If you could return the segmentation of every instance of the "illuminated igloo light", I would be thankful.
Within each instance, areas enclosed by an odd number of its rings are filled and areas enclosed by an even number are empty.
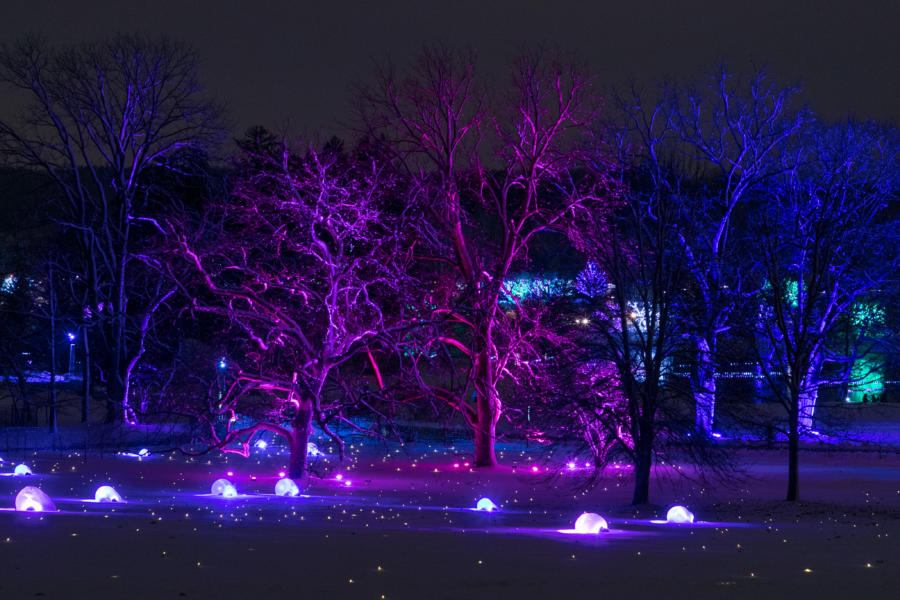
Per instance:
[[[282,478],[276,483],[275,490],[276,495],[281,496],[297,496],[299,493],[299,489],[296,483],[291,478],[286,477]]]
[[[238,495],[235,487],[228,479],[220,478],[213,483],[211,487],[211,492],[213,495],[217,495],[225,497],[234,497]]]
[[[142,448],[138,451],[137,455],[143,458],[149,457],[150,453],[147,448]]]
[[[579,516],[574,525],[574,529],[576,533],[589,534],[596,534],[602,532],[609,531],[609,527],[607,522],[600,514],[586,512]]]
[[[491,512],[499,510],[498,506],[494,502],[488,498],[481,498],[476,505],[476,510],[482,511]]]
[[[667,513],[666,522],[671,523],[685,524],[694,522],[694,515],[686,508],[680,505],[672,506]]]
[[[322,452],[318,448],[315,443],[309,442],[307,445],[307,454],[312,457],[321,456]]]
[[[23,464],[20,464],[15,467],[13,474],[16,476],[27,476],[33,474],[31,469],[27,465]]]
[[[55,505],[49,496],[39,488],[32,486],[25,486],[17,495],[15,501],[15,507],[17,511],[53,512],[57,510]]]
[[[98,488],[95,493],[95,502],[123,502],[123,498],[121,496],[112,486],[105,485]]]

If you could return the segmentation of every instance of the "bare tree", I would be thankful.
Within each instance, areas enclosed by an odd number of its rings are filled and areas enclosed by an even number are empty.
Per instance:
[[[76,244],[75,271],[79,281],[74,287],[82,302],[85,328],[95,343],[84,347],[89,360],[92,345],[102,350],[101,373],[109,400],[108,421],[128,410],[130,375],[143,354],[154,312],[174,290],[161,282],[161,272],[146,251],[148,240],[160,232],[154,217],[160,210],[146,176],[154,168],[185,170],[195,166],[188,158],[204,150],[220,136],[219,110],[206,96],[196,77],[196,57],[190,49],[171,41],[121,35],[103,42],[66,47],[56,47],[34,37],[0,49],[0,81],[10,93],[18,93],[25,109],[19,118],[0,117],[0,148],[14,165],[41,169],[55,182],[57,194],[53,199],[56,215]],[[145,285],[154,278],[158,284]]]
[[[646,102],[635,89],[629,96],[617,99],[623,122],[614,135],[616,187],[620,200],[613,215],[587,214],[570,230],[574,242],[605,275],[611,286],[592,301],[586,344],[587,358],[598,365],[601,385],[596,391],[591,423],[606,436],[605,441],[627,455],[635,467],[634,505],[648,502],[651,467],[664,445],[686,439],[691,430],[683,427],[683,395],[674,372],[674,358],[683,349],[683,339],[688,330],[683,315],[683,290],[689,279],[689,260],[680,241],[681,229],[690,216],[685,182],[672,163],[672,146],[677,137],[664,99]],[[614,366],[614,378],[603,365]]]
[[[681,233],[681,242],[686,252],[697,298],[690,318],[692,325],[690,334],[696,357],[691,379],[696,407],[696,424],[699,431],[708,435],[714,430],[717,362],[720,337],[731,329],[735,298],[740,298],[741,266],[730,235],[735,213],[754,188],[781,169],[771,156],[802,129],[808,117],[796,108],[798,88],[774,84],[763,68],[743,78],[721,66],[702,87],[681,89],[671,86],[668,92],[669,100],[659,117],[668,119],[682,141],[676,151],[683,171],[706,183],[705,190],[698,186],[683,201],[690,204],[690,221]]]
[[[307,444],[313,422],[344,448],[329,424],[336,419],[356,428],[349,416],[360,410],[378,411],[374,404],[383,399],[384,378],[375,354],[388,339],[390,329],[403,327],[407,318],[401,298],[405,293],[408,247],[401,233],[407,229],[404,211],[391,208],[396,202],[393,176],[372,158],[351,159],[332,152],[297,154],[288,148],[268,146],[268,151],[247,153],[229,197],[194,225],[171,222],[180,239],[175,271],[191,301],[191,312],[219,317],[223,334],[232,338],[233,353],[222,366],[231,380],[220,397],[211,397],[208,405],[176,397],[180,410],[207,421],[207,440],[213,447],[247,455],[253,434],[266,430],[286,439],[290,448],[290,476],[303,477],[307,470]],[[367,393],[358,373],[365,367],[370,374],[367,378],[377,390]]]
[[[528,247],[541,232],[558,226],[574,208],[593,198],[590,188],[572,174],[578,163],[578,140],[593,124],[596,106],[590,79],[570,63],[554,60],[539,53],[525,54],[513,64],[511,85],[490,105],[477,76],[474,54],[426,48],[416,64],[402,75],[384,68],[376,86],[361,92],[360,103],[365,130],[374,138],[384,140],[415,183],[424,215],[415,257],[432,265],[444,290],[436,290],[433,316],[447,316],[447,323],[461,327],[463,332],[445,330],[435,339],[456,349],[467,364],[464,391],[444,390],[443,396],[474,430],[476,466],[495,466],[496,427],[505,407],[497,389],[501,381],[516,381],[516,369],[537,329],[523,326],[522,311],[501,309],[499,303],[512,268],[527,257]],[[468,399],[474,390],[474,406]]]
[[[801,140],[780,152],[786,172],[764,190],[764,197],[752,225],[753,247],[757,249],[756,280],[760,286],[759,297],[765,312],[758,333],[763,342],[759,357],[770,388],[786,410],[789,447],[788,501],[798,500],[800,435],[812,431],[818,388],[822,381],[825,362],[845,359],[832,353],[829,344],[840,318],[853,310],[859,300],[874,293],[897,273],[898,257],[896,216],[887,211],[888,201],[898,198],[897,171],[900,149],[895,131],[886,132],[873,125],[849,123],[814,129]]]

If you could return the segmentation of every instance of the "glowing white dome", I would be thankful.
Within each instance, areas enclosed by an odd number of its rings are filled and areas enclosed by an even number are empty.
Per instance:
[[[320,456],[322,453],[313,442],[308,442],[307,447],[307,454],[310,456]]]
[[[147,448],[142,448],[137,452],[138,456],[143,457],[149,457],[150,454]]]
[[[290,478],[285,477],[276,482],[275,491],[276,495],[281,496],[297,496],[299,493],[299,489],[295,482]]]
[[[25,486],[17,495],[15,501],[15,507],[17,511],[27,511],[46,512],[57,511],[55,505],[48,495],[39,488],[32,486]]]
[[[494,502],[487,498],[481,498],[476,505],[476,510],[491,512],[498,510],[498,506]]]
[[[95,493],[95,501],[100,502],[123,502],[123,498],[121,496],[112,486],[105,485],[98,488]]]
[[[670,523],[694,523],[694,515],[686,508],[683,506],[677,505],[670,508],[666,517],[666,521]]]
[[[584,513],[579,516],[574,525],[574,528],[577,533],[592,534],[608,531],[609,527],[607,521],[601,516],[595,513]]]
[[[13,475],[18,476],[25,476],[33,474],[31,470],[26,464],[20,464],[15,467]]]
[[[235,497],[237,494],[236,489],[230,481],[224,478],[220,478],[213,483],[211,489],[211,493],[214,495],[220,495],[226,497]]]

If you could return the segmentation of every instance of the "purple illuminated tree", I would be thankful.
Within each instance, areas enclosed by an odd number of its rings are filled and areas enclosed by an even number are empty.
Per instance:
[[[761,199],[751,224],[751,247],[756,251],[755,278],[759,286],[758,301],[764,312],[758,323],[759,359],[771,391],[786,410],[789,446],[788,501],[798,500],[800,435],[811,432],[819,385],[824,381],[823,368],[827,362],[845,360],[829,346],[841,317],[849,314],[863,298],[876,295],[898,268],[898,244],[896,214],[890,211],[889,203],[897,200],[900,148],[896,131],[870,124],[846,123],[830,127],[819,126],[779,153],[785,172],[760,192]]]
[[[200,156],[220,135],[219,112],[197,81],[195,56],[190,49],[170,41],[123,35],[102,42],[65,47],[54,46],[34,37],[0,49],[0,86],[13,95],[18,94],[25,108],[20,118],[0,117],[0,150],[17,166],[41,169],[54,184],[53,212],[71,241],[72,291],[83,310],[75,318],[81,322],[85,362],[90,366],[93,348],[99,350],[100,360],[95,362],[105,386],[108,400],[107,420],[115,420],[128,411],[132,374],[145,352],[148,336],[154,325],[154,314],[175,291],[151,251],[163,234],[155,218],[168,207],[148,177],[155,168],[183,172],[197,168],[193,157]],[[85,368],[86,383],[94,370]]]
[[[248,150],[242,159],[230,195],[194,225],[172,223],[180,233],[178,275],[191,299],[191,312],[215,318],[231,352],[224,365],[229,383],[221,396],[193,403],[175,398],[182,411],[207,421],[205,440],[214,448],[247,455],[253,434],[266,430],[286,439],[290,448],[290,477],[303,477],[307,470],[307,444],[313,422],[343,447],[329,425],[336,419],[355,427],[349,413],[383,400],[384,379],[375,357],[393,327],[400,327],[405,320],[403,298],[409,252],[401,233],[407,226],[402,209],[396,209],[394,178],[377,161],[367,157],[349,158],[337,152],[307,152],[301,155],[272,141]],[[368,392],[359,374],[364,369],[374,391]]]
[[[573,209],[593,198],[590,187],[572,175],[579,162],[578,143],[594,123],[595,105],[590,79],[571,65],[537,53],[524,55],[511,66],[511,85],[490,98],[477,78],[474,54],[432,48],[423,52],[416,64],[402,74],[385,68],[377,85],[360,93],[360,107],[366,130],[374,139],[384,140],[413,182],[415,201],[425,215],[419,229],[420,245],[416,249],[416,259],[432,267],[432,278],[441,289],[434,289],[432,317],[445,317],[447,327],[431,339],[453,348],[465,363],[466,383],[463,391],[444,390],[441,394],[474,430],[476,466],[495,466],[496,427],[505,407],[498,388],[503,381],[514,385],[518,376],[530,377],[528,369],[519,371],[540,329],[533,318],[525,319],[521,306],[505,309],[499,305],[512,269],[527,258],[528,247],[540,233],[560,226]]]

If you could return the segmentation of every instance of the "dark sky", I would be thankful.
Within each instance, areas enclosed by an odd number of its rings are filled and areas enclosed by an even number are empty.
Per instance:
[[[663,75],[689,76],[720,61],[743,66],[751,60],[767,63],[781,79],[802,81],[810,103],[827,117],[847,115],[900,122],[900,0],[771,0],[737,1],[668,0],[664,1],[484,0],[371,0],[364,2],[306,2],[299,0],[206,1],[202,0],[83,0],[79,1],[1,0],[0,39],[9,41],[27,32],[41,32],[51,38],[67,41],[93,40],[115,31],[140,31],[166,34],[193,44],[202,59],[202,75],[212,91],[229,105],[237,133],[254,124],[328,135],[349,117],[348,98],[349,85],[366,77],[372,60],[391,56],[399,63],[415,54],[425,42],[476,46],[488,74],[502,76],[502,63],[519,45],[544,41],[581,53],[604,83],[620,83],[631,77],[649,81]]]

